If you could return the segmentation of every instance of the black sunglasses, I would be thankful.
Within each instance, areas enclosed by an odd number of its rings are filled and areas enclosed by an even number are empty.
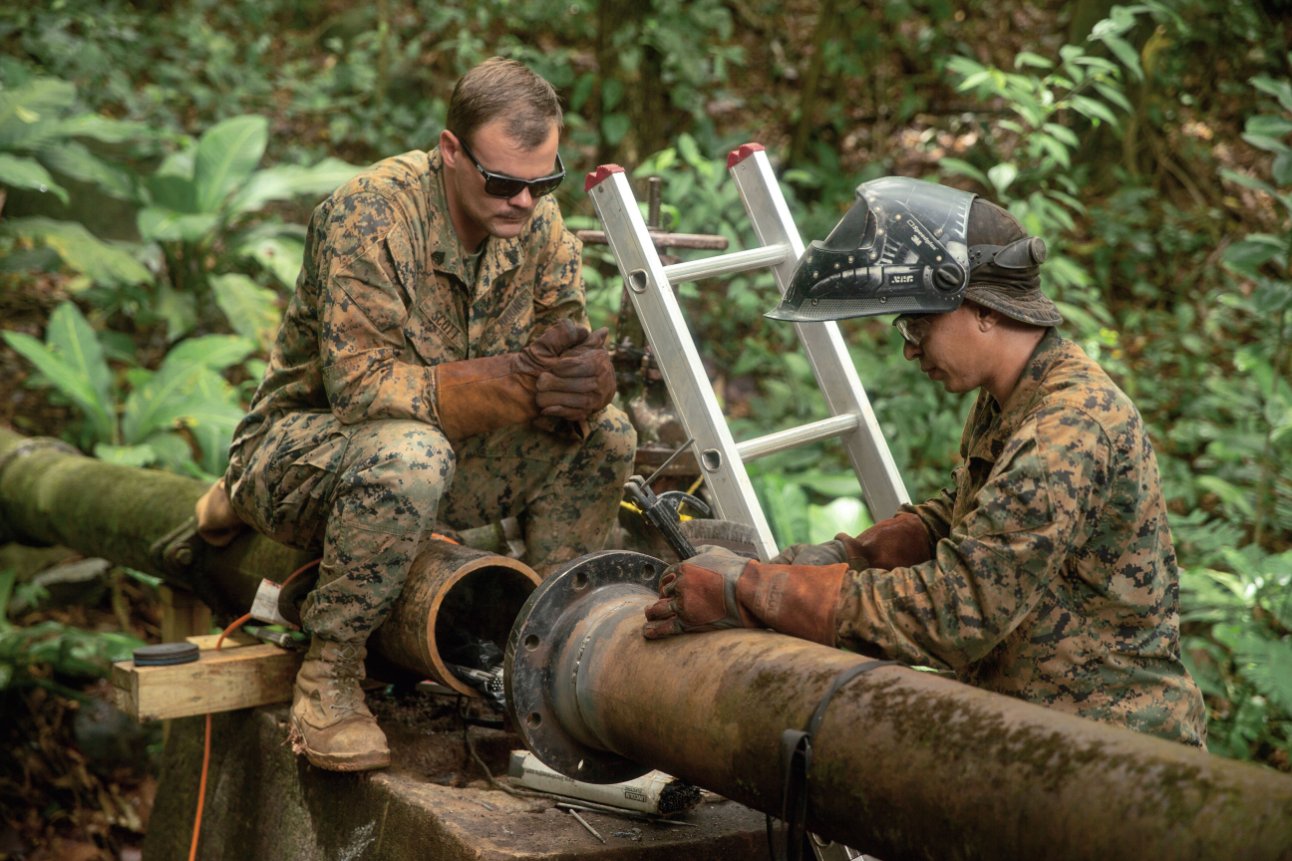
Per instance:
[[[510,199],[528,188],[532,197],[537,198],[551,193],[561,184],[565,176],[565,169],[558,152],[556,158],[556,173],[531,180],[527,180],[491,171],[485,168],[471,151],[462,138],[456,138],[463,151],[485,180],[484,191],[491,196]]]

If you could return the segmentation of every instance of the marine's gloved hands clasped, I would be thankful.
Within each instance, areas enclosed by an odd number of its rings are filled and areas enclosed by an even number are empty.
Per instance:
[[[642,632],[647,639],[657,639],[677,634],[745,627],[765,627],[787,634],[833,646],[836,638],[835,619],[840,598],[839,593],[848,566],[843,563],[822,566],[763,563],[743,557],[722,548],[706,546],[695,556],[669,567],[660,581],[660,600],[645,609],[647,621]]]
[[[601,327],[579,344],[566,350],[539,374],[536,385],[536,403],[542,415],[582,422],[611,402],[616,390],[614,369],[605,344],[609,330]]]
[[[540,378],[559,369],[567,370],[574,379],[582,379],[581,372],[570,371],[570,367],[592,366],[596,378],[597,353],[606,354],[603,347],[588,351],[587,358],[581,358],[581,349],[589,339],[590,332],[565,318],[547,328],[531,344],[517,352],[444,363],[433,367],[437,419],[441,429],[451,442],[495,430],[503,426],[530,421],[541,414],[538,396]],[[611,395],[613,391],[613,371],[610,376]],[[562,365],[567,358],[576,360]]]

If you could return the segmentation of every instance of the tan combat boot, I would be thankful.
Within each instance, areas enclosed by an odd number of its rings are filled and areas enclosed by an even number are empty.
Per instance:
[[[331,771],[359,771],[383,768],[390,764],[390,754],[386,738],[364,701],[360,683],[365,676],[363,662],[367,652],[363,645],[328,641],[315,637],[296,678],[291,716],[290,740],[296,753],[303,753],[311,764]]]

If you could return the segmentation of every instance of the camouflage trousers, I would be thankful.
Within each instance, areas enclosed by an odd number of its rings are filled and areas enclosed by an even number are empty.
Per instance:
[[[525,561],[543,577],[567,560],[602,547],[615,518],[635,452],[635,433],[623,413],[611,405],[589,420],[589,433],[581,439],[570,431],[550,432],[520,424],[463,441],[455,450],[436,427],[418,421],[384,420],[344,426],[331,412],[300,412],[284,415],[259,437],[236,445],[227,480],[234,509],[259,532],[292,547],[322,550],[317,583],[301,608],[304,629],[325,639],[348,642],[364,639],[387,618],[414,560],[438,523],[461,530],[516,516],[521,521],[526,547]]]

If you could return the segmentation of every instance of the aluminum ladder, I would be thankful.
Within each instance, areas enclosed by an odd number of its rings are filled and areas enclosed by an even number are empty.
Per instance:
[[[772,269],[781,295],[785,292],[804,248],[762,145],[751,142],[730,152],[727,163],[761,246],[664,266],[649,233],[623,167],[604,164],[586,176],[585,189],[593,202],[680,419],[696,447],[696,456],[718,517],[750,525],[757,533],[757,550],[764,561],[778,553],[773,535],[751,484],[745,463],[762,456],[837,436],[844,445],[873,518],[889,517],[909,497],[835,322],[794,324],[830,412],[830,417],[738,443],[733,438],[705,372],[671,285],[761,269]]]

